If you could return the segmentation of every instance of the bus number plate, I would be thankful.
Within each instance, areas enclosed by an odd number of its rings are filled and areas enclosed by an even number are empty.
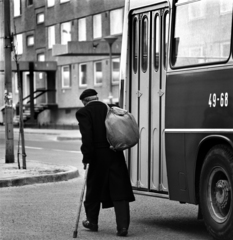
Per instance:
[[[228,105],[228,101],[229,103],[228,99],[229,97],[227,92],[225,93],[221,93],[219,96],[215,93],[210,93],[209,98],[209,99],[208,103],[209,107],[214,107],[218,106],[223,107],[227,107]]]

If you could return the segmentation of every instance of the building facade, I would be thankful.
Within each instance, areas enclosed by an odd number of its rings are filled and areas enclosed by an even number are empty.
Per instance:
[[[13,102],[17,114],[18,92],[18,85],[19,77],[23,87],[24,108],[29,116],[27,120],[43,126],[52,124],[63,125],[77,124],[75,117],[75,113],[82,105],[79,96],[84,89],[89,88],[95,88],[99,95],[100,100],[108,102],[118,103],[119,87],[119,73],[120,61],[121,41],[123,26],[124,0],[47,0],[11,0],[11,26],[14,37],[14,44],[15,48],[12,54],[12,84]],[[1,88],[4,84],[4,70],[1,63],[1,74],[0,78]],[[15,56],[17,57],[20,74],[16,72],[16,65],[14,61]],[[3,91],[1,91],[0,102],[0,106],[4,105]],[[1,55],[1,62],[5,61],[2,53]],[[3,36],[3,28],[1,25],[1,36]],[[0,43],[1,50],[3,50],[3,42]],[[1,1],[1,9],[3,4]]]

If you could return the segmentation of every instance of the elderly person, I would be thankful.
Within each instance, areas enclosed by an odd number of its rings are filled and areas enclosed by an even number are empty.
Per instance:
[[[107,112],[107,107],[105,103],[98,101],[97,92],[93,89],[87,89],[80,95],[80,99],[85,106],[76,112],[76,117],[79,123],[80,130],[82,137],[82,144],[81,149],[83,156],[83,164],[89,164],[89,169],[87,179],[87,187],[84,205],[87,219],[83,222],[83,226],[92,231],[98,231],[98,219],[101,203],[103,208],[107,208],[114,207],[116,216],[117,236],[127,236],[130,222],[130,214],[129,203],[135,200],[123,152],[119,151],[116,152],[110,149],[110,145],[107,140],[106,135],[105,120]]]

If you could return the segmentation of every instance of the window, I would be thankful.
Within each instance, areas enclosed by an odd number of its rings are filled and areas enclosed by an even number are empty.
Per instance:
[[[23,34],[17,34],[14,41],[15,49],[16,50],[16,54],[20,55],[23,54]]]
[[[33,46],[34,44],[34,36],[33,35],[29,35],[28,37],[27,35],[27,46]]]
[[[225,42],[227,43],[222,43],[221,46],[221,56],[224,58],[228,58],[229,54],[230,44],[230,42]]]
[[[55,43],[55,26],[51,26],[49,27],[48,28],[48,47],[50,50]]]
[[[94,15],[93,18],[93,37],[94,39],[99,38],[103,37],[102,36],[102,18],[101,14],[96,14],[98,15]]]
[[[63,66],[62,69],[62,88],[69,88],[71,87],[70,72],[70,67],[68,64],[67,66]]]
[[[27,0],[27,5],[29,6],[33,5],[33,0]]]
[[[12,77],[14,84],[15,92],[17,95],[19,91],[18,90],[18,77],[17,72],[12,72]]]
[[[138,19],[135,17],[133,21],[133,35],[132,39],[133,43],[133,67],[134,73],[137,73],[138,61],[138,46],[139,42],[138,29]]]
[[[189,20],[193,20],[203,18],[204,16],[204,1],[195,1],[197,2],[193,2],[189,4],[188,5]]]
[[[38,72],[37,75],[40,80],[44,79],[44,73],[42,72]]]
[[[60,4],[61,3],[69,2],[71,0],[60,0]]]
[[[192,58],[200,58],[199,61],[199,63],[203,63],[203,47],[201,46],[196,46],[198,47],[193,47],[189,48],[189,57]]]
[[[167,58],[168,42],[168,38],[169,22],[169,13],[170,12],[166,11],[164,17],[165,15],[165,20],[164,33],[165,37],[164,35],[164,54],[163,52],[164,58],[164,68],[167,69]]]
[[[160,33],[159,35],[160,29],[160,21],[159,23],[160,18],[158,14],[156,14],[154,20],[154,36],[155,34],[154,39],[154,68],[157,72],[159,68],[159,55],[160,39]]]
[[[102,66],[102,62],[95,62],[94,65],[94,84],[97,85],[101,85],[103,81],[103,77]]]
[[[14,17],[20,16],[22,13],[22,9],[21,6],[22,8],[21,4],[21,0],[14,0]]]
[[[195,20],[195,24],[187,20],[187,8],[195,2],[189,2],[185,4],[179,4],[179,0],[176,7],[175,26],[173,39],[172,46],[172,65],[176,67],[184,66],[188,66],[216,62],[226,61],[230,55],[230,44],[223,45],[231,41],[232,15],[232,7],[231,10],[231,14],[227,15],[223,17],[220,14],[220,0],[203,0],[203,5],[207,10],[214,14],[207,14],[204,19]],[[232,6],[233,0],[229,0]],[[220,46],[224,45],[224,47]]]
[[[118,34],[122,34],[123,24],[123,9],[116,9],[118,10],[114,10],[110,12],[110,34],[113,35]]]
[[[47,7],[51,7],[55,5],[55,0],[47,0]]]
[[[61,44],[62,44],[66,45],[70,40],[71,42],[71,22],[64,22],[66,23],[62,23],[61,26]]]
[[[87,65],[85,64],[80,64],[79,67],[79,85],[82,86],[86,86],[87,84]]]
[[[86,18],[81,18],[83,19],[79,19],[78,22],[78,34],[79,32],[78,39],[80,41],[86,41]]]
[[[142,22],[142,60],[141,65],[142,63],[142,68],[143,72],[146,72],[148,63],[148,20],[147,16],[144,16]]]
[[[112,59],[112,82],[114,83],[118,82],[117,83],[119,82],[120,74],[120,59],[118,58],[114,58],[116,59]]]
[[[220,0],[220,10],[221,14],[229,13],[232,12],[232,1],[224,0]]]
[[[44,53],[41,53],[37,54],[37,61],[43,62],[44,60],[45,62],[45,54]]]
[[[44,22],[44,13],[40,13],[36,15],[36,20],[37,24],[45,23]]]

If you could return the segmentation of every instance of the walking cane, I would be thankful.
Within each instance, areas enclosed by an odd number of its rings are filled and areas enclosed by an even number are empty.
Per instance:
[[[81,211],[83,200],[83,198],[85,190],[87,177],[89,165],[85,165],[84,168],[85,169],[86,169],[84,178],[84,182],[81,193],[79,205],[78,210],[76,222],[75,229],[73,233],[73,238],[77,238],[78,232],[78,226],[80,217]]]

